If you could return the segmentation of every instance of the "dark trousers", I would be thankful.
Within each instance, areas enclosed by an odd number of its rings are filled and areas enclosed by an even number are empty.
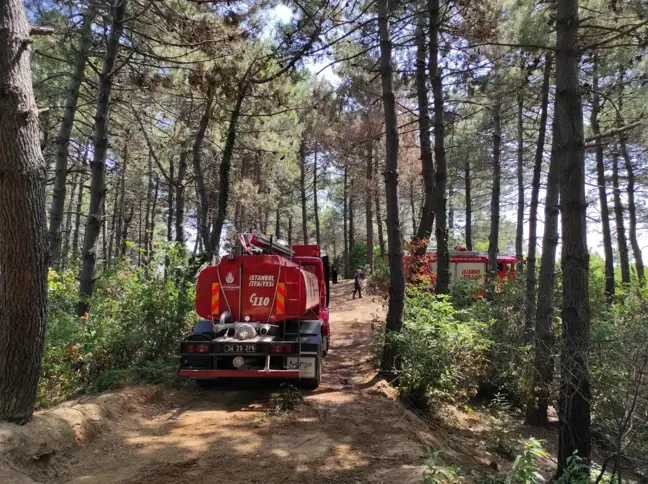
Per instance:
[[[353,298],[354,300],[357,292],[360,298],[362,297],[361,292],[361,287],[359,282],[355,282],[354,287]]]

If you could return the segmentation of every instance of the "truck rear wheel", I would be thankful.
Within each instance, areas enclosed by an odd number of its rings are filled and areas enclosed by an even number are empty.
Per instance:
[[[310,390],[314,390],[318,388],[321,382],[322,353],[322,341],[318,348],[318,354],[316,358],[315,378],[310,379],[306,379],[300,380],[300,383],[303,388]]]

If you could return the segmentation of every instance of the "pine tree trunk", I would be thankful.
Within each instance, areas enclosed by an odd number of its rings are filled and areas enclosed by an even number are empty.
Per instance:
[[[173,242],[174,200],[174,183],[173,181],[175,172],[175,168],[173,158],[171,158],[169,163],[169,177],[170,179],[167,184],[167,242]]]
[[[292,214],[289,214],[288,219],[288,245],[292,247],[293,241],[293,221]]]
[[[430,124],[428,92],[426,82],[426,50],[425,17],[422,13],[417,20],[416,33],[416,85],[419,116],[418,120],[420,148],[424,189],[424,203],[418,230],[414,232],[416,240],[421,242],[412,244],[418,256],[424,255],[434,228],[434,166],[430,136]]]
[[[79,188],[77,195],[76,205],[75,212],[75,219],[73,235],[72,240],[72,246],[71,250],[72,254],[72,258],[76,260],[79,254],[79,245],[81,222],[81,212],[83,205],[84,196],[85,190],[85,182],[83,173],[80,173]]]
[[[345,161],[343,180],[343,228],[344,246],[343,255],[344,275],[345,279],[350,277],[349,256],[348,222],[348,165]]]
[[[120,237],[121,245],[117,247],[120,257],[125,257],[127,252],[128,244],[128,236],[133,217],[134,217],[134,204],[130,204],[128,214],[124,213],[123,226]]]
[[[380,255],[381,260],[385,259],[386,252],[385,245],[383,229],[383,224],[380,206],[380,195],[379,190],[376,190],[375,195],[376,219],[377,228],[378,234],[378,239]]]
[[[57,139],[56,165],[52,200],[49,215],[49,225],[50,267],[59,268],[61,246],[61,225],[63,218],[63,211],[66,195],[66,187],[68,171],[69,144],[74,122],[77,106],[80,88],[83,81],[90,45],[90,30],[95,15],[90,7],[85,14],[82,28],[80,34],[80,42],[74,62],[73,72],[67,86],[67,91],[63,116]]]
[[[199,224],[198,234],[204,247],[209,248],[209,228],[208,224],[209,210],[209,199],[205,182],[204,171],[202,165],[202,145],[210,119],[212,110],[212,105],[215,91],[213,83],[209,82],[205,107],[194,142],[192,151],[193,157],[193,165],[200,208],[198,226]]]
[[[403,320],[405,282],[403,264],[403,253],[401,245],[401,233],[398,206],[398,159],[399,139],[392,74],[392,47],[389,30],[388,5],[388,0],[378,0],[378,21],[380,41],[380,72],[382,87],[382,97],[385,121],[386,141],[386,155],[385,180],[387,207],[388,249],[390,276],[389,301],[385,330],[387,334],[401,331]],[[392,372],[397,355],[393,345],[387,344],[384,348],[381,364],[381,371]]]
[[[614,203],[618,245],[622,278],[622,284],[629,284],[631,281],[630,276],[629,253],[624,220],[624,210],[621,198],[621,194],[619,182],[618,152],[615,150],[612,163],[613,171],[613,181]]]
[[[82,258],[82,266],[79,278],[80,288],[79,294],[80,298],[76,308],[77,315],[82,316],[88,312],[90,300],[93,294],[97,254],[97,243],[99,236],[103,214],[102,207],[105,194],[105,167],[108,144],[108,130],[110,102],[115,67],[123,29],[127,0],[115,0],[110,34],[108,40],[107,50],[99,80],[99,92],[95,118],[94,157],[91,167],[91,193]]]
[[[147,245],[146,249],[147,253],[147,265],[151,262],[154,254],[154,250],[153,246],[154,242],[155,226],[157,209],[159,190],[159,178],[156,178],[155,181],[153,193],[152,204],[147,230]]]
[[[412,235],[417,233],[416,221],[415,196],[414,181],[410,180],[409,184],[410,206],[411,217],[412,229]]]
[[[535,319],[533,381],[531,395],[526,410],[526,424],[545,427],[549,424],[548,415],[554,371],[554,297],[556,254],[556,250],[558,242],[559,188],[559,171],[558,158],[552,147],[551,159],[547,179],[547,186],[545,200],[544,226],[537,307],[535,311]],[[536,169],[538,161],[536,152]],[[538,141],[538,150],[541,145]],[[526,270],[531,271],[530,267]]]
[[[541,108],[535,156],[529,217],[529,235],[527,255],[527,274],[525,304],[525,332],[530,340],[535,324],[536,292],[537,282],[536,265],[537,243],[537,231],[539,196],[540,184],[544,155],[549,99],[549,90],[552,65],[552,56],[548,52],[545,56],[545,62],[541,92]],[[552,256],[553,264],[555,264],[555,256]]]
[[[501,184],[501,101],[497,99],[493,107],[493,163],[491,197],[491,205],[490,209],[491,215],[488,254],[489,278],[488,291],[489,297],[493,298],[498,283],[497,258],[499,250],[500,200]]]
[[[175,196],[176,200],[175,219],[175,240],[183,249],[186,242],[184,227],[185,215],[185,185],[187,170],[187,159],[188,153],[186,147],[183,145],[179,160],[178,175],[176,182],[176,192]]]
[[[281,229],[280,218],[281,214],[279,205],[276,209],[275,228],[275,237],[278,241],[281,237]]]
[[[468,158],[465,163],[464,168],[465,196],[465,231],[466,247],[468,251],[473,251],[472,228],[472,191],[471,168],[470,159]]]
[[[313,171],[313,192],[314,214],[315,218],[316,238],[316,243],[321,246],[321,232],[319,212],[318,205],[317,180],[318,172],[317,168],[318,160],[317,143],[315,146],[314,160]]]
[[[597,174],[597,180],[599,199],[604,251],[605,273],[605,291],[610,301],[615,292],[614,269],[614,257],[612,245],[612,239],[610,227],[610,219],[607,195],[605,172],[603,147],[600,135],[601,131],[598,117],[601,109],[600,104],[598,67],[598,56],[595,55],[593,63],[592,96],[592,106],[590,118],[590,123],[593,135],[597,137],[595,143],[595,150]]]
[[[211,236],[211,246],[209,250],[210,256],[219,254],[222,229],[226,219],[227,210],[229,198],[230,178],[231,164],[237,135],[238,123],[242,109],[242,106],[247,94],[249,87],[248,82],[244,80],[240,85],[235,105],[231,113],[228,128],[225,144],[219,170],[219,187],[218,210],[216,219]]]
[[[524,93],[521,87],[518,94],[517,129],[517,186],[518,190],[517,211],[516,238],[516,271],[520,278],[523,274],[523,244],[524,222],[525,199],[524,180],[524,127],[523,122],[524,100]]]
[[[0,6],[0,105],[0,212],[0,420],[23,424],[31,420],[40,372],[47,313],[47,275],[48,257],[45,197],[46,168],[39,144],[38,108],[33,93],[30,60],[30,28],[22,0],[1,0]]]
[[[638,242],[637,233],[637,215],[635,199],[635,177],[633,165],[627,149],[627,142],[625,138],[621,136],[620,141],[621,152],[624,159],[627,176],[627,185],[626,190],[628,201],[629,237],[635,261],[635,269],[637,273],[639,283],[642,287],[645,283],[645,273],[642,253],[641,248]]]
[[[153,192],[154,188],[153,173],[153,159],[150,151],[149,150],[148,161],[147,178],[148,176],[147,189],[145,211],[143,231],[143,237],[141,241],[140,251],[142,251],[146,254],[145,263],[148,264],[149,258],[149,248],[150,226],[151,209],[153,201]]]
[[[304,244],[308,244],[308,228],[307,205],[307,198],[305,180],[306,163],[305,140],[302,138],[299,151],[300,165],[300,197],[301,203],[302,225],[302,239]]]
[[[123,256],[122,245],[122,236],[123,230],[124,212],[126,196],[125,184],[128,159],[128,145],[129,139],[124,144],[122,156],[122,164],[120,172],[119,187],[118,186],[119,205],[116,212],[117,222],[116,221],[115,248],[118,256]]]
[[[109,240],[107,258],[107,263],[109,266],[111,262],[114,255],[114,241],[116,233],[117,213],[119,206],[120,191],[119,190],[119,180],[116,180],[113,185],[114,196],[112,209],[112,213],[110,221],[109,236]]]
[[[454,186],[451,179],[449,179],[448,186],[448,226],[449,234],[452,234],[454,227],[454,209],[453,205],[452,200],[454,193]]]
[[[444,107],[443,89],[441,70],[439,66],[439,34],[441,22],[440,0],[428,0],[428,4],[430,27],[430,55],[429,68],[434,101],[434,137],[435,141],[434,150],[436,165],[435,184],[434,188],[435,198],[434,202],[436,225],[437,260],[436,293],[441,294],[448,294],[450,278],[449,271],[449,260],[446,197],[446,182],[447,176],[445,144]]]
[[[559,416],[560,424],[558,458],[558,475],[562,474],[574,452],[578,452],[579,457],[589,464],[591,446],[590,427],[590,392],[588,359],[590,328],[589,287],[589,257],[586,242],[585,162],[582,102],[579,81],[578,0],[560,0],[557,7],[556,32],[556,98],[554,114],[553,144],[555,148],[557,163],[561,168],[560,184],[562,213],[562,246],[563,304],[562,313],[563,343],[561,347],[561,392],[559,400]]]
[[[102,254],[101,263],[104,268],[106,264],[108,247],[107,244],[107,230],[106,225],[107,227],[106,210],[106,196],[105,194],[102,202],[102,206],[101,210],[103,215],[101,222],[101,240]]]
[[[374,265],[374,236],[372,202],[372,193],[374,192],[373,171],[373,140],[370,140],[367,145],[366,164],[366,180],[365,203],[366,225],[367,260],[369,267],[373,269]]]
[[[66,270],[70,247],[72,231],[72,222],[73,208],[77,186],[79,183],[80,173],[76,173],[73,177],[72,182],[72,189],[69,194],[67,207],[66,208],[66,216],[64,236],[62,244],[61,262],[60,269],[62,273]]]
[[[349,192],[349,207],[348,205],[349,213],[349,241],[348,239],[349,247],[349,255],[355,245],[355,233],[354,206],[355,202],[354,191],[354,180],[353,176],[351,176]]]

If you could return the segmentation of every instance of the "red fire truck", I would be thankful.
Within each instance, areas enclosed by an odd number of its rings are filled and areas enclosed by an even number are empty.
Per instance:
[[[450,251],[450,261],[449,270],[451,283],[461,279],[470,279],[478,281],[480,284],[485,285],[488,271],[488,254],[474,251],[469,251],[463,247],[458,247]],[[501,284],[505,279],[515,277],[515,268],[516,258],[512,256],[498,255],[497,259],[498,269],[498,279]],[[428,277],[433,285],[436,279],[437,261],[437,255],[436,251],[428,251],[423,258],[423,274]],[[409,275],[410,264],[412,259],[411,255],[404,256],[404,265],[406,277]]]
[[[280,378],[300,380],[309,387],[315,388],[320,384],[322,359],[328,351],[330,338],[329,319],[329,266],[327,257],[321,255],[319,245],[282,245],[270,238],[253,234],[242,234],[232,254],[223,258],[219,264],[206,267],[198,276],[195,307],[200,318],[192,332],[181,342],[179,375],[202,382],[220,378]]]

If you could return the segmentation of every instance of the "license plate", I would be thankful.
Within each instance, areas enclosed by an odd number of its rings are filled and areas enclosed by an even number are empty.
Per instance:
[[[223,352],[228,353],[257,353],[257,345],[251,344],[224,344],[223,347]]]
[[[287,369],[294,370],[300,369],[299,370],[301,378],[315,378],[315,370],[316,358],[312,357],[303,357],[299,358],[295,357],[287,357],[287,361],[286,363]]]

